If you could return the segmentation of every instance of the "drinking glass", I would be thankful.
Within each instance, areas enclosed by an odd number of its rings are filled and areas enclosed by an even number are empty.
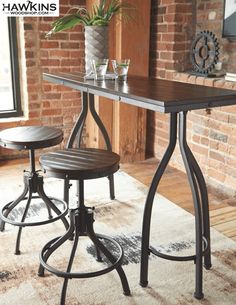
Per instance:
[[[116,76],[118,80],[122,80],[123,81],[127,80],[127,76],[130,62],[130,59],[123,59],[121,60],[111,60],[113,69]]]
[[[92,65],[92,69],[94,74],[95,79],[98,80],[103,80],[105,77],[107,71],[108,63],[109,60],[107,59],[92,59],[91,61]]]

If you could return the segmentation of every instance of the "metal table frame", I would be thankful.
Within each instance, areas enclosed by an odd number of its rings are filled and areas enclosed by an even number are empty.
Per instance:
[[[195,264],[195,290],[194,295],[198,300],[204,297],[202,285],[203,275],[203,264],[206,269],[211,269],[210,225],[209,218],[209,208],[207,188],[202,172],[192,152],[187,143],[187,116],[188,110],[196,109],[200,109],[225,105],[236,105],[236,92],[229,90],[222,90],[216,89],[217,95],[208,98],[204,97],[204,86],[198,86],[202,90],[203,99],[189,101],[188,97],[186,97],[186,103],[180,100],[170,101],[165,105],[163,101],[155,101],[139,95],[135,96],[126,92],[125,85],[122,85],[117,82],[113,85],[105,86],[92,81],[84,81],[79,78],[77,79],[76,73],[70,73],[58,75],[44,73],[44,79],[58,84],[62,84],[81,91],[82,93],[82,110],[70,136],[67,147],[72,147],[78,133],[79,144],[81,140],[82,132],[89,105],[92,115],[103,135],[108,150],[112,149],[110,141],[106,130],[94,107],[94,95],[106,97],[144,108],[160,112],[170,112],[169,135],[169,141],[168,146],[151,182],[146,200],[143,217],[141,256],[140,285],[144,287],[148,286],[148,260],[151,253],[164,259],[180,261],[186,261],[193,260]],[[152,210],[154,198],[158,185],[174,151],[177,140],[177,130],[179,130],[178,139],[181,153],[191,190],[195,214],[195,254],[181,257],[177,256],[172,256],[159,252],[150,245],[150,230]],[[114,183],[113,178],[109,177],[111,189],[114,191]],[[175,87],[182,86],[184,84],[173,82]],[[160,84],[165,84],[165,80],[159,80]],[[148,80],[144,78],[146,84],[148,84]],[[186,84],[186,86],[196,86],[198,85],[190,85]],[[217,94],[223,92],[226,95]]]
[[[194,260],[196,267],[196,272],[195,291],[194,295],[198,300],[204,297],[202,289],[202,274],[203,256],[205,269],[211,269],[210,233],[209,212],[208,195],[205,181],[200,168],[187,143],[186,134],[187,124],[186,126],[187,112],[183,112],[170,114],[170,128],[169,143],[165,153],[156,171],[151,183],[145,205],[143,218],[142,237],[140,282],[141,286],[146,287],[148,283],[148,256],[151,253],[164,259],[179,261],[183,261]],[[182,257],[178,256],[171,256],[157,251],[150,246],[150,229],[152,208],[155,194],[160,181],[163,174],[175,149],[177,138],[177,126],[179,123],[179,142],[181,154],[183,159],[189,182],[191,189],[194,206],[195,216],[195,233],[196,231],[195,244],[195,255]]]

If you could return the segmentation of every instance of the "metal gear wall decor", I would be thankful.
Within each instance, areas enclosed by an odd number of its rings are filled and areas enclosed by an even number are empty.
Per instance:
[[[194,71],[198,74],[200,75],[207,76],[211,73],[219,59],[219,44],[215,35],[213,32],[206,30],[207,31],[202,31],[197,35],[192,44],[191,49],[190,56]]]

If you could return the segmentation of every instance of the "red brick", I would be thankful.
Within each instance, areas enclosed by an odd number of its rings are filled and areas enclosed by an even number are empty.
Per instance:
[[[70,53],[69,51],[59,50],[52,50],[48,52],[50,53],[49,54],[50,58],[56,58],[60,57],[59,58],[63,57],[68,58]]]
[[[43,87],[43,91],[45,92],[52,91],[52,86],[51,85],[47,83],[48,84],[44,84]]]
[[[60,126],[63,124],[63,117],[59,116],[61,117],[53,117],[52,120],[53,125]]]
[[[83,41],[84,39],[84,33],[81,33],[81,31],[76,32],[78,33],[70,33],[69,35],[69,39],[70,41],[74,40],[79,41]]]
[[[49,52],[46,50],[40,50],[40,57],[43,58],[48,58],[49,56]]]
[[[61,115],[62,111],[61,109],[46,109],[42,110],[42,116],[46,116],[57,115]]]
[[[175,24],[168,24],[168,32],[171,33],[171,32],[176,33],[182,33],[183,31],[183,25],[178,23],[173,23]]]
[[[212,177],[221,182],[225,182],[226,176],[225,174],[220,171],[215,170],[214,168],[210,168],[209,170],[208,168],[207,174],[211,177]]]
[[[163,59],[168,60],[172,59],[172,55],[171,52],[161,52],[160,55],[160,59]]]
[[[183,22],[184,18],[185,17],[181,14],[166,14],[164,17],[164,21],[168,23],[179,22]]]
[[[84,50],[78,50],[76,51],[71,51],[69,52],[69,56],[72,58],[78,58],[85,57],[85,53]]]
[[[80,47],[80,43],[78,42],[61,42],[60,45],[62,49],[79,49]]]
[[[43,108],[49,108],[50,106],[50,102],[46,101],[45,100],[42,104]]]
[[[28,84],[27,89],[28,93],[33,93],[38,92],[38,88],[39,90],[38,85],[32,84],[34,85]]]
[[[29,109],[32,110],[40,109],[41,106],[40,103],[32,103],[32,101],[29,105]]]
[[[209,153],[209,157],[218,161],[222,163],[225,163],[226,162],[226,158],[225,155],[219,153],[214,151],[210,151]]]
[[[192,11],[192,3],[188,4],[184,3],[186,4],[177,4],[169,5],[167,9],[167,13],[191,13]]]
[[[46,31],[46,32],[50,31],[52,27],[51,24],[47,23],[40,23],[39,28],[40,31]]]
[[[48,93],[44,93],[43,96],[44,99],[55,99],[59,100],[61,97],[61,93],[47,92]]]
[[[36,61],[35,60],[27,59],[26,62],[26,66],[28,67],[32,67],[36,66]]]
[[[39,118],[40,116],[40,112],[38,111],[29,111],[29,117],[32,118]]]
[[[49,49],[53,48],[57,48],[59,47],[59,43],[56,41],[44,41],[42,42],[41,43],[41,48]]]
[[[191,144],[191,146],[194,152],[195,152],[202,155],[207,155],[208,151],[208,149],[204,146],[202,146],[198,144],[197,145],[195,144]]]
[[[41,64],[44,68],[45,65],[46,67],[51,66],[59,66],[60,64],[60,60],[58,59],[41,59]]]
[[[79,59],[75,60],[76,59],[62,59],[60,63],[61,63],[61,66],[75,66],[79,65],[80,61],[79,63]]]

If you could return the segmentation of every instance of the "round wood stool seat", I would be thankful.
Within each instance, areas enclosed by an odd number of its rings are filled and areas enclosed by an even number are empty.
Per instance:
[[[60,150],[42,155],[40,158],[40,163],[43,168],[47,173],[48,176],[50,176],[63,179],[67,178],[70,180],[81,180],[92,179],[101,177],[105,177],[117,171],[119,167],[120,156],[113,152],[105,150],[89,148],[79,149],[70,149]]]
[[[59,144],[63,138],[63,132],[59,129],[53,127],[41,126],[24,126],[22,127],[18,127],[6,129],[0,132],[0,145],[6,148],[12,149],[25,150],[45,148]]]
[[[20,254],[20,244],[22,228],[29,226],[36,226],[48,224],[61,219],[66,229],[69,227],[68,221],[65,217],[68,211],[68,206],[65,201],[53,197],[49,197],[45,194],[43,186],[43,178],[35,167],[35,149],[39,149],[53,146],[59,144],[63,139],[63,132],[59,129],[53,127],[39,126],[25,126],[21,127],[18,127],[6,129],[0,132],[0,145],[8,149],[29,150],[30,169],[24,171],[24,186],[23,191],[19,197],[5,205],[0,210],[0,231],[4,231],[5,227],[5,222],[19,227],[17,236],[15,254]],[[48,213],[48,217],[46,219],[43,217],[35,219],[31,217],[32,202],[36,199],[42,199],[42,202]],[[18,207],[23,202],[25,207]],[[14,214],[19,215],[18,219],[14,217]],[[61,207],[57,208],[59,204]]]
[[[77,194],[78,199],[77,208],[69,209],[70,223],[67,232],[63,235],[51,240],[45,245],[40,253],[40,267],[38,273],[39,276],[44,276],[45,269],[59,277],[63,277],[64,281],[61,293],[61,305],[65,305],[68,282],[69,279],[78,278],[89,278],[99,276],[109,272],[115,269],[120,277],[124,295],[130,295],[130,288],[125,274],[122,265],[124,253],[122,248],[116,240],[106,235],[95,233],[93,228],[94,220],[94,208],[85,206],[84,201],[84,180],[106,177],[116,172],[119,168],[120,156],[110,151],[98,149],[86,148],[72,149],[60,150],[44,154],[40,158],[40,164],[48,176],[59,178],[65,180],[64,195],[65,202],[69,203],[69,194],[70,180],[77,180],[78,193]],[[106,266],[103,266],[96,271],[92,270],[87,272],[79,271],[78,265],[75,272],[72,268],[75,256],[78,256],[78,243],[81,236],[89,238],[95,249],[97,256],[97,261],[103,261]],[[48,259],[55,254],[56,251],[68,240],[73,240],[73,244],[71,250],[67,249],[70,254],[68,261],[67,269],[56,268],[48,263]]]

